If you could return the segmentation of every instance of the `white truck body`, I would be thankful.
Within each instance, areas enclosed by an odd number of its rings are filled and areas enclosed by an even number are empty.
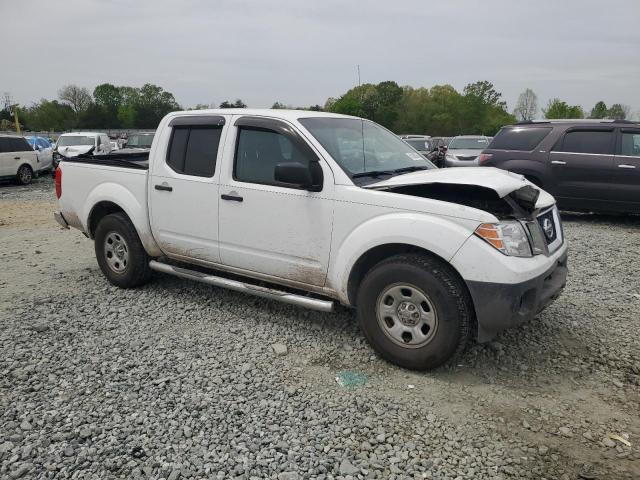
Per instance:
[[[482,224],[499,224],[502,220],[497,213],[470,206],[471,200],[454,202],[422,195],[399,193],[397,189],[439,187],[446,191],[469,188],[491,193],[501,202],[524,186],[536,188],[521,176],[493,168],[431,169],[405,173],[359,185],[303,124],[305,118],[354,119],[334,114],[302,111],[231,109],[171,113],[161,121],[150,151],[148,169],[77,161],[63,161],[60,165],[61,189],[58,222],[77,228],[93,238],[100,213],[122,210],[131,221],[149,257],[162,258],[206,267],[293,288],[336,300],[345,305],[354,305],[353,275],[359,264],[371,252],[402,246],[433,255],[453,267],[471,291],[478,321],[477,338],[486,340],[499,330],[515,322],[518,315],[530,318],[549,302],[536,298],[532,312],[514,312],[512,306],[515,297],[509,299],[509,319],[482,318],[508,314],[495,312],[507,307],[492,306],[493,298],[478,298],[476,284],[511,287],[544,280],[540,277],[565,261],[567,247],[552,196],[541,190],[531,208],[532,216],[545,211],[555,224],[555,245],[544,246],[545,252],[523,257],[506,255],[475,233]],[[321,191],[241,181],[234,177],[239,131],[238,120],[247,119],[259,122],[277,122],[300,137],[317,157],[322,173]],[[222,124],[214,171],[211,177],[187,175],[178,172],[167,163],[175,121],[178,125],[198,122],[208,118],[215,118]],[[554,288],[553,294],[564,286],[564,277]]]

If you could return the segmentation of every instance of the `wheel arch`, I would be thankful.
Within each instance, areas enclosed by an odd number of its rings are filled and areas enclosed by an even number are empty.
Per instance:
[[[360,284],[366,275],[375,265],[384,260],[393,256],[403,254],[419,254],[433,258],[445,265],[458,277],[469,293],[465,280],[454,266],[441,256],[428,249],[411,244],[405,243],[389,243],[376,246],[363,253],[356,261],[350,271],[347,283],[347,297],[350,305],[354,305],[357,301],[357,291]]]
[[[133,225],[145,249],[150,256],[155,257],[160,256],[162,253],[153,238],[149,224],[147,203],[141,204],[131,191],[120,185],[109,183],[100,185],[89,194],[85,202],[86,208],[84,218],[84,229],[89,237],[93,238],[98,222],[107,215],[111,213],[122,212],[127,216]]]

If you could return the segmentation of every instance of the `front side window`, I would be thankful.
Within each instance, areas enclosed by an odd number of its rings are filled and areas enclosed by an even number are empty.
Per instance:
[[[506,150],[531,151],[537,147],[540,143],[551,131],[552,127],[516,127],[514,128],[504,128],[497,134],[488,147],[490,149]]]
[[[37,139],[38,146],[39,144],[41,148],[49,148],[49,145],[47,141],[43,139]]]
[[[210,177],[214,175],[218,149],[222,130],[222,127],[204,126],[175,126],[173,130],[166,163],[175,171],[181,174],[204,177]]]
[[[304,153],[284,135],[268,129],[245,127],[239,127],[234,168],[234,179],[243,182],[271,185],[279,185],[275,178],[275,168],[277,164],[296,162],[308,166],[310,161],[314,160]]]
[[[566,133],[560,145],[553,150],[556,151],[574,153],[601,154],[613,154],[613,145],[614,131],[584,130],[574,130]]]
[[[626,132],[622,131],[622,139],[621,150],[620,155],[627,156],[631,156],[640,157],[640,132]]]
[[[366,120],[350,118],[310,117],[298,119],[300,123],[304,126],[342,168],[347,173],[353,178],[361,178],[366,177],[373,179],[401,174],[414,169],[418,170],[436,168],[432,163],[427,160],[394,134],[374,123]]]

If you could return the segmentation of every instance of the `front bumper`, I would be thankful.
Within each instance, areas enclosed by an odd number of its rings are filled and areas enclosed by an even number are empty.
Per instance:
[[[449,158],[445,158],[445,162],[444,162],[446,167],[479,167],[479,161],[477,157],[473,160],[456,160]]]
[[[562,290],[565,286],[568,272],[566,250],[563,255],[558,258],[551,267],[539,275],[522,283],[510,284],[470,281],[466,282],[474,303],[478,327],[477,338],[479,342],[485,342],[490,340],[500,331],[532,319],[560,296]]]

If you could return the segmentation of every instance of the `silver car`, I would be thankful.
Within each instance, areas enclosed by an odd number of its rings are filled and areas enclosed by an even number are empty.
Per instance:
[[[449,143],[447,152],[445,158],[445,167],[466,167],[479,166],[478,157],[482,151],[487,148],[490,142],[489,137],[483,136],[464,135],[454,137]]]

